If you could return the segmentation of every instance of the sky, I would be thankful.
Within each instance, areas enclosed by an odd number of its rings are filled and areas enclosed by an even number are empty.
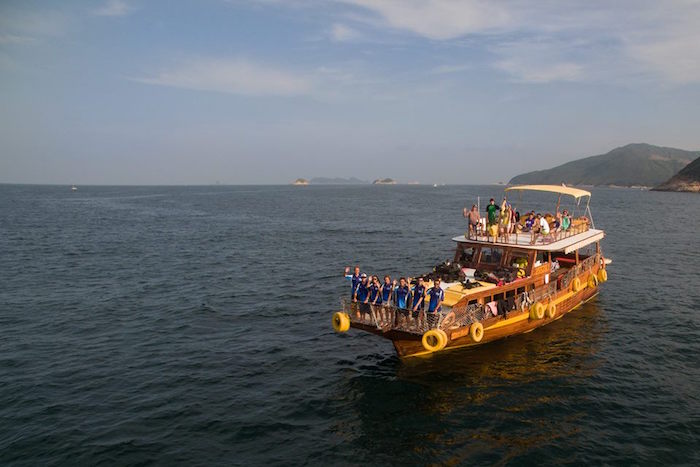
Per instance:
[[[113,184],[229,184],[288,183],[299,177],[356,177],[367,180],[389,177],[406,182],[483,184],[509,180],[514,175],[605,152],[628,143],[641,142],[692,150],[700,150],[700,0],[561,1],[403,0],[179,0],[21,1],[1,0],[0,5],[0,183]]]

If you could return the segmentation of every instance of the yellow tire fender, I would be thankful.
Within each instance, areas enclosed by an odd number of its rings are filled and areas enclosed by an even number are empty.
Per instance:
[[[608,278],[607,271],[604,269],[600,269],[598,272],[597,277],[600,283],[601,282],[606,282]]]
[[[479,342],[483,339],[484,332],[482,323],[478,322],[476,322],[471,324],[470,329],[470,336],[473,341],[478,343]]]
[[[590,288],[594,288],[598,285],[599,281],[599,280],[596,274],[591,273],[588,280],[588,287]]]
[[[350,327],[350,319],[347,313],[340,312],[335,312],[332,318],[332,324],[335,331],[339,333],[343,333],[348,331]]]
[[[574,292],[578,292],[582,289],[582,285],[580,280],[577,276],[573,281],[573,290]]]
[[[535,320],[535,319],[539,320],[544,318],[546,308],[542,303],[538,302],[531,306],[530,311],[530,319]]]
[[[422,339],[422,344],[425,349],[430,352],[435,352],[444,349],[447,343],[447,336],[445,332],[439,329],[432,329],[424,333]]]
[[[557,312],[557,309],[555,304],[551,302],[547,305],[546,312],[546,314],[547,318],[551,319],[555,317]]]

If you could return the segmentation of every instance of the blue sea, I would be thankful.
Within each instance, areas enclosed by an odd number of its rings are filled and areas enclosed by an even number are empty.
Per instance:
[[[331,316],[349,290],[342,268],[358,264],[368,273],[416,276],[453,255],[452,237],[465,231],[462,207],[502,196],[502,186],[303,186],[95,187],[0,185],[0,465],[403,465],[700,464],[700,196],[693,194],[652,192],[628,189],[593,189],[592,210],[596,226],[607,230],[602,252],[613,260],[599,297],[545,328],[477,348],[440,353],[427,358],[397,359],[391,342],[355,330],[339,336],[332,331]],[[511,202],[521,211],[551,209],[556,201],[543,195]]]

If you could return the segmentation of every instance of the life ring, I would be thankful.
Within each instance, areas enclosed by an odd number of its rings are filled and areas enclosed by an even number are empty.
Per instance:
[[[448,338],[445,332],[439,329],[432,329],[423,334],[422,340],[422,344],[425,349],[430,352],[433,352],[441,350],[446,346]]]
[[[332,318],[332,324],[335,331],[339,333],[343,333],[348,331],[350,327],[350,319],[347,313],[340,312],[335,312]]]
[[[530,309],[530,319],[537,320],[543,319],[545,315],[545,307],[542,303],[538,302],[537,301]]]
[[[478,343],[482,340],[484,333],[483,327],[482,323],[478,322],[474,323],[470,326],[470,336],[473,341]]]
[[[580,280],[577,276],[573,281],[573,290],[574,292],[578,292],[582,289],[582,285]]]
[[[598,272],[597,277],[599,281],[599,282],[603,282],[607,281],[608,277],[607,272],[605,269],[600,269]]]
[[[441,325],[442,328],[449,328],[454,324],[456,320],[456,316],[454,312],[450,311],[445,317],[442,322]]]
[[[557,310],[556,305],[552,302],[550,302],[547,306],[546,310],[546,314],[547,318],[551,319],[555,317],[556,315]]]

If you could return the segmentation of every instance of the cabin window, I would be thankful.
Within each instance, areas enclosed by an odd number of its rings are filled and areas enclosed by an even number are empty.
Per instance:
[[[547,257],[547,252],[538,251],[536,257],[536,261],[535,266],[538,266],[548,262]]]
[[[462,247],[460,254],[457,261],[460,265],[467,265],[472,263],[475,249],[472,247]]]
[[[503,251],[499,248],[486,247],[482,249],[480,262],[483,264],[499,265],[501,261],[503,255]]]
[[[529,263],[529,257],[528,253],[519,251],[511,251],[509,261],[509,266],[527,271]]]

